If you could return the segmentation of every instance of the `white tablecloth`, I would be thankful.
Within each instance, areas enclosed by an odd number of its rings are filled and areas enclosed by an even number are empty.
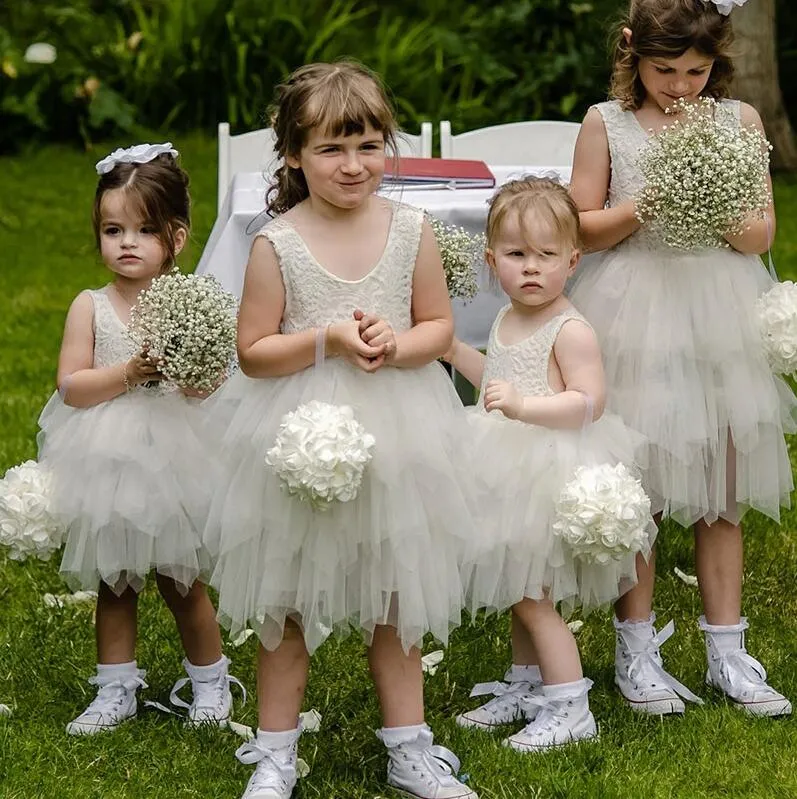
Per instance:
[[[225,289],[240,297],[242,289],[245,267],[254,234],[269,220],[264,211],[266,183],[262,173],[239,173],[234,176],[223,207],[215,223],[197,268],[197,274],[213,274]],[[445,222],[460,226],[473,234],[485,232],[487,204],[495,189],[455,189],[396,186],[379,190],[381,194],[424,209]],[[472,301],[454,300],[453,304],[457,337],[481,349],[486,346],[490,328],[497,312],[508,301],[500,289],[491,289],[488,283],[487,267],[483,267],[480,279],[481,291]],[[490,166],[498,185],[526,174],[541,175],[553,171],[560,175],[563,182],[570,179],[570,167],[552,167]]]

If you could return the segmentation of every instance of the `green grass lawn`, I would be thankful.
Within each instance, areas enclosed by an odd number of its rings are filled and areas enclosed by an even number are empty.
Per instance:
[[[456,751],[482,799],[676,797],[797,797],[797,719],[748,720],[702,686],[705,654],[696,622],[700,609],[697,589],[685,585],[672,574],[675,566],[694,573],[690,535],[669,527],[661,533],[656,607],[661,625],[673,617],[678,630],[663,652],[673,673],[707,699],[704,708],[689,707],[684,718],[659,720],[633,715],[613,691],[613,632],[609,616],[594,613],[578,634],[586,674],[596,682],[590,699],[601,730],[601,741],[546,755],[518,755],[499,746],[500,738],[459,730],[451,719],[468,704],[471,684],[500,677],[509,661],[507,617],[478,621],[458,630],[436,675],[427,677],[428,718],[440,742]],[[41,603],[44,592],[62,593],[56,562],[17,564],[0,557],[0,701],[13,705],[13,716],[0,720],[0,798],[5,799],[170,799],[174,797],[239,797],[251,771],[232,757],[240,741],[231,731],[186,731],[175,718],[148,711],[110,737],[67,738],[63,726],[83,709],[93,694],[86,682],[95,665],[91,605],[50,610]],[[80,289],[102,285],[108,278],[94,251],[89,218],[95,182],[93,165],[106,148],[87,154],[52,146],[0,164],[0,471],[35,455],[36,418],[53,387],[61,330],[68,305]],[[294,793],[298,799],[339,797],[354,799],[384,795],[384,750],[373,733],[380,720],[361,644],[355,636],[342,643],[328,642],[313,659],[307,704],[323,714],[321,733],[304,736],[299,752],[312,769]],[[797,511],[790,511],[780,527],[753,513],[747,520],[744,605],[751,622],[749,649],[767,666],[773,684],[797,701]],[[180,675],[181,652],[171,617],[151,584],[141,601],[139,664],[148,670],[146,697],[167,703],[171,684]],[[194,242],[183,262],[188,268],[197,261],[215,216],[215,141],[188,136],[177,143],[191,177],[194,202]],[[797,182],[776,180],[780,225],[775,256],[781,276],[797,276]],[[254,692],[255,640],[228,650],[234,672]],[[237,706],[237,721],[256,725],[254,695],[245,707]]]

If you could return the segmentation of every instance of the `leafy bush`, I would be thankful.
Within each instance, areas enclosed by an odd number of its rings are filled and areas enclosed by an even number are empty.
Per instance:
[[[393,91],[402,125],[414,130],[423,118],[450,118],[456,130],[501,119],[578,117],[588,103],[602,94],[605,81],[603,42],[599,18],[592,4],[555,0],[513,0],[491,6],[469,0],[245,0],[76,0],[67,6],[55,1],[6,0],[0,12],[0,62],[2,69],[0,151],[32,138],[83,139],[137,132],[137,127],[184,129],[200,127],[211,130],[222,119],[241,130],[261,125],[275,84],[300,63],[354,56],[378,71]],[[54,45],[59,55],[53,64],[27,63],[24,50],[35,41]]]
[[[32,139],[81,140],[87,144],[94,138],[146,135],[139,128],[181,130],[200,128],[211,131],[219,121],[228,120],[236,131],[262,126],[275,84],[301,63],[351,56],[379,71],[393,92],[402,126],[414,131],[424,119],[450,119],[455,130],[524,118],[580,119],[589,104],[605,96],[608,78],[607,25],[625,0],[504,0],[492,4],[475,0],[92,0],[5,0],[0,8],[0,153]],[[58,56],[52,64],[28,63],[24,51],[35,41],[54,45]],[[791,58],[797,46],[793,34],[782,33]]]

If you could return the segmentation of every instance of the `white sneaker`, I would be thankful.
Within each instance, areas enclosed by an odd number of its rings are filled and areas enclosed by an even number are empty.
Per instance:
[[[66,726],[66,730],[69,735],[91,735],[114,730],[123,722],[135,716],[137,711],[136,690],[148,687],[144,680],[146,672],[138,668],[126,674],[117,674],[102,676],[96,675],[88,679],[89,683],[98,687],[97,695],[84,712]]]
[[[634,711],[657,715],[681,714],[685,711],[684,699],[701,705],[703,701],[664,669],[659,648],[674,634],[674,624],[671,620],[658,634],[653,625],[656,616],[652,613],[649,621],[635,622],[621,622],[614,618],[614,625],[617,633],[615,656],[615,682],[622,695]]]
[[[540,752],[575,742],[592,739],[598,736],[597,726],[588,704],[588,692],[592,684],[591,680],[583,679],[565,686],[544,686],[542,695],[534,700],[540,709],[535,719],[522,730],[504,740],[503,744],[520,752]]]
[[[297,780],[296,762],[297,756],[297,744],[300,733],[299,729],[276,733],[271,733],[258,730],[255,738],[239,747],[236,753],[237,760],[245,764],[256,764],[255,771],[249,780],[241,799],[290,799]]]
[[[474,729],[491,730],[524,719],[530,722],[536,715],[538,707],[528,701],[539,695],[540,686],[527,681],[505,682],[482,683],[475,685],[470,694],[471,697],[491,695],[494,697],[481,706],[456,716],[456,723],[462,727]]]
[[[414,740],[388,747],[387,783],[399,793],[412,799],[478,799],[478,795],[459,780],[456,775],[459,771],[460,763],[457,757],[449,750],[441,746],[432,746],[433,736],[431,730],[424,724]],[[376,735],[384,740],[381,729]]]
[[[792,706],[789,700],[766,683],[766,670],[758,661],[747,653],[744,641],[744,632],[748,627],[747,619],[742,617],[738,625],[709,625],[702,615],[699,620],[699,627],[705,634],[708,668],[706,675],[706,684],[723,692],[737,708],[753,716],[772,717],[792,714]]]
[[[229,659],[223,656],[218,662],[209,666],[199,667],[193,665],[186,659],[182,660],[189,677],[178,680],[171,691],[170,700],[172,705],[187,709],[186,723],[190,725],[208,724],[225,728],[231,716],[232,706],[231,684],[236,684],[241,688],[245,704],[247,695],[244,687],[238,679],[228,674]],[[178,696],[179,692],[190,680],[192,688],[193,699],[190,705]]]

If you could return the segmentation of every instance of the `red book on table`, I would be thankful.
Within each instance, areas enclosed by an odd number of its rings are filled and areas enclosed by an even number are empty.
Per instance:
[[[495,186],[495,178],[485,162],[476,160],[468,160],[433,158],[400,157],[396,159],[386,158],[386,168],[383,183],[423,186],[440,185],[446,186],[452,185],[458,188],[489,188]]]

